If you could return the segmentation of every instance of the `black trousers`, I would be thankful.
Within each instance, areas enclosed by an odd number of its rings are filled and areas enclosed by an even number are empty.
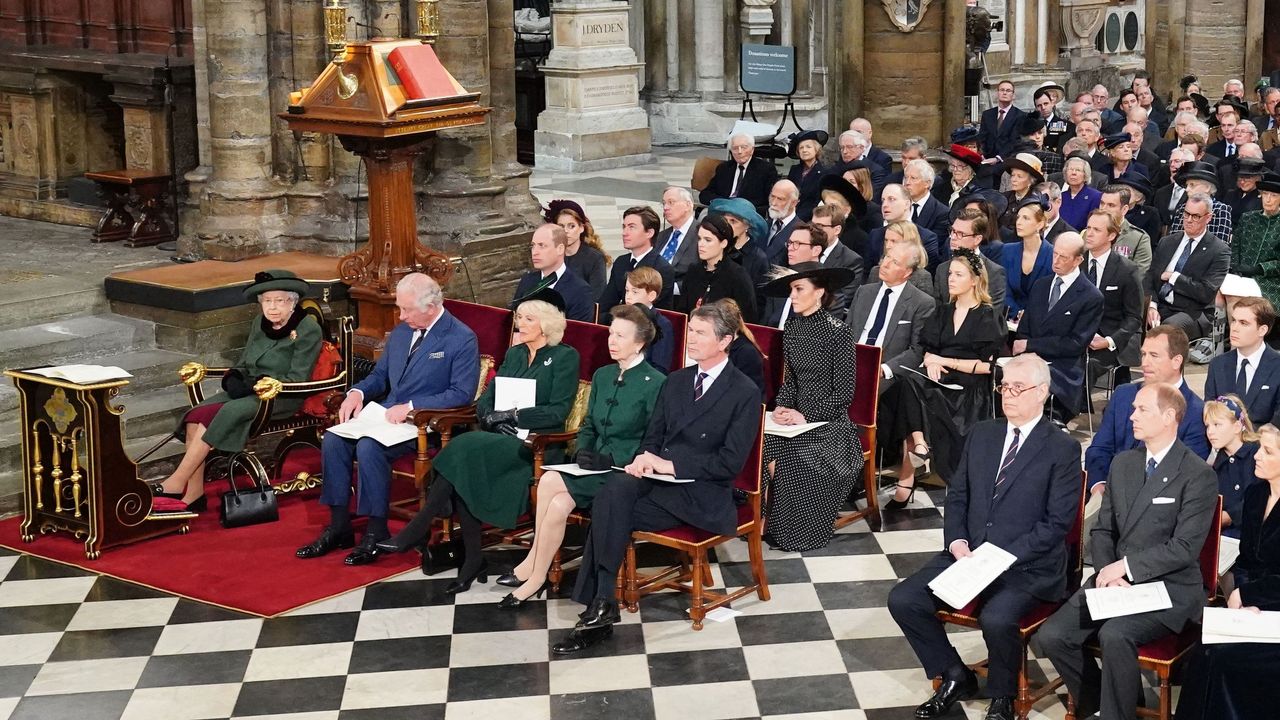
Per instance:
[[[585,542],[582,562],[572,596],[575,601],[588,605],[593,599],[610,599],[614,597],[617,575],[624,559],[626,548],[633,530],[659,531],[678,526],[682,521],[646,497],[658,483],[615,471],[608,478],[593,500],[591,511],[592,519]]]
[[[1131,718],[1135,716],[1141,686],[1140,671],[1137,662],[1137,646],[1161,637],[1170,632],[1166,619],[1173,615],[1176,609],[1119,617],[1097,622],[1090,617],[1083,588],[1042,625],[1035,637],[1042,650],[1063,679],[1076,704],[1076,716],[1083,718],[1101,709],[1103,718]],[[1095,634],[1102,651],[1102,665],[1082,648]]]
[[[948,639],[944,624],[934,613],[940,609],[951,609],[933,595],[927,584],[955,562],[950,552],[943,552],[910,577],[901,582],[891,591],[888,601],[889,610],[921,662],[927,677],[952,677],[963,668],[962,660]],[[981,594],[984,599],[978,620],[989,655],[987,693],[993,697],[1011,697],[1017,694],[1017,678],[1023,654],[1019,633],[1019,620],[1041,601],[1023,589],[1000,578]]]

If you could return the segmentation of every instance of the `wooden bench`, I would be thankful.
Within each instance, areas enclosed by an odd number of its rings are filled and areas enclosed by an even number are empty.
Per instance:
[[[127,247],[143,247],[176,240],[173,225],[163,202],[167,197],[171,176],[143,170],[121,170],[87,172],[84,177],[95,182],[108,205],[91,238],[94,243],[124,241]]]

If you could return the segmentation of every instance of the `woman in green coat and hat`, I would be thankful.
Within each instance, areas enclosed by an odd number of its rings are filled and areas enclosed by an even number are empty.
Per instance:
[[[308,284],[288,270],[270,270],[256,273],[253,283],[243,291],[246,301],[257,301],[262,315],[251,322],[248,337],[240,358],[223,379],[223,390],[189,411],[181,422],[177,435],[185,440],[186,450],[176,470],[156,486],[156,495],[180,500],[192,511],[203,511],[207,505],[204,493],[204,461],[211,450],[237,452],[245,448],[251,423],[260,404],[252,387],[259,378],[268,377],[284,382],[301,382],[309,380],[323,340],[322,331],[315,319],[300,310],[297,305],[308,290]],[[297,411],[304,399],[281,399],[273,404],[273,418],[289,417]]]
[[[1255,279],[1259,285],[1263,296],[1275,306],[1280,306],[1280,175],[1268,171],[1258,183],[1262,206],[1261,210],[1244,213],[1233,236],[1231,269],[1234,273]]]

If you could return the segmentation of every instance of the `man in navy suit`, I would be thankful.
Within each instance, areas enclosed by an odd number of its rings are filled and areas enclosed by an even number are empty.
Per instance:
[[[1019,619],[1040,603],[1058,601],[1065,595],[1068,566],[1065,539],[1080,505],[1079,444],[1044,420],[1041,412],[1049,391],[1050,371],[1043,359],[1027,354],[1016,358],[1006,366],[1000,390],[1005,418],[978,423],[969,433],[956,475],[948,484],[944,520],[944,550],[889,593],[888,608],[921,662],[928,678],[941,678],[941,684],[931,698],[915,710],[916,718],[934,718],[946,714],[957,701],[973,697],[979,688],[976,677],[957,654],[935,612],[948,607],[931,593],[927,583],[986,542],[1015,555],[1015,563],[981,593],[978,619],[989,656],[987,690],[991,700],[986,719],[1012,720],[1023,652],[1019,629]]]
[[[859,117],[852,120],[848,129],[862,134],[866,138],[867,144],[861,159],[869,161],[877,165],[886,172],[892,169],[893,163],[892,157],[882,149],[873,144],[873,127],[868,119]]]
[[[1267,345],[1265,338],[1275,324],[1276,316],[1274,308],[1267,299],[1259,297],[1248,297],[1237,300],[1230,310],[1230,339],[1233,350],[1215,358],[1210,363],[1205,388],[1205,397],[1212,398],[1232,393],[1241,397],[1255,426],[1266,424],[1280,424],[1280,354]]]
[[[1135,437],[1130,416],[1135,397],[1144,384],[1166,384],[1176,387],[1183,395],[1187,409],[1178,429],[1178,440],[1203,459],[1210,453],[1203,420],[1203,401],[1190,388],[1183,377],[1183,367],[1189,351],[1189,342],[1185,333],[1173,325],[1160,325],[1149,330],[1141,348],[1142,382],[1127,383],[1116,388],[1105,410],[1102,421],[1085,454],[1085,463],[1091,495],[1096,496],[1102,493],[1114,458],[1120,453],[1141,446]]]
[[[783,179],[776,182],[769,193],[767,217],[769,224],[769,228],[763,247],[769,265],[786,265],[788,252],[787,243],[793,230],[800,221],[796,213],[800,195],[797,187],[791,180]]]
[[[1102,292],[1104,301],[1102,318],[1098,329],[1090,342],[1090,363],[1096,367],[1092,376],[1097,377],[1098,370],[1120,367],[1128,380],[1127,368],[1137,363],[1143,318],[1143,298],[1138,266],[1112,250],[1121,226],[1109,211],[1098,208],[1089,214],[1084,232],[1088,256],[1083,267],[1086,278]]]
[[[714,199],[740,197],[750,201],[760,214],[764,215],[768,207],[767,197],[778,176],[776,168],[771,161],[754,157],[755,141],[751,135],[740,133],[732,136],[727,144],[732,158],[718,165],[708,186],[699,193],[699,200],[704,205],[709,205]]]
[[[885,225],[876,228],[868,234],[867,251],[864,258],[864,265],[867,273],[880,263],[884,249],[885,226],[895,222],[910,222],[913,206],[909,200],[905,189],[901,185],[891,184],[885,187],[881,200],[881,215]],[[940,247],[941,238],[929,228],[916,224],[926,255],[926,269],[931,272],[943,261],[943,252]],[[949,256],[949,246],[945,254]]]
[[[949,245],[940,241],[947,238],[950,230],[950,217],[949,208],[934,198],[931,193],[936,177],[936,173],[932,165],[924,158],[908,161],[904,167],[902,186],[906,193],[908,202],[911,206],[910,213],[911,221],[919,227],[931,230],[939,241],[939,260],[947,260],[950,256]]]
[[[1014,83],[1005,79],[997,85],[997,104],[982,113],[979,134],[982,151],[987,158],[1012,158],[1014,146],[1019,139],[1016,130],[1020,120],[1025,112],[1013,105],[1015,94]]]
[[[653,244],[663,259],[672,266],[673,280],[670,291],[673,296],[680,294],[680,284],[689,268],[700,261],[697,254],[697,236],[695,224],[693,195],[684,187],[669,186],[662,195],[662,211],[668,227],[657,234]]]
[[[596,313],[595,302],[591,287],[575,273],[568,270],[565,259],[566,234],[558,225],[544,224],[534,231],[530,244],[531,260],[534,269],[520,279],[509,308],[513,310],[523,299],[544,288],[554,288],[566,302],[566,318],[586,322],[594,322]]]
[[[1099,328],[1103,307],[1102,293],[1079,271],[1084,257],[1084,240],[1077,232],[1060,235],[1053,247],[1053,276],[1040,279],[1034,286],[1018,328],[1018,336],[1012,347],[1014,355],[1032,351],[1049,363],[1052,377],[1051,390],[1054,400],[1055,409],[1063,413],[1059,419],[1064,423],[1080,411],[1084,398],[1083,354]]]
[[[396,302],[401,321],[388,336],[386,347],[371,373],[349,391],[337,414],[340,423],[359,415],[367,402],[376,401],[385,408],[388,423],[405,423],[413,410],[459,407],[472,402],[478,386],[479,360],[476,334],[444,309],[441,289],[431,277],[416,272],[405,276],[397,285]],[[373,562],[379,554],[375,543],[389,537],[387,522],[392,461],[417,449],[413,439],[387,447],[369,437],[355,441],[326,432],[322,440],[323,486],[320,502],[331,510],[330,523],[314,542],[296,550],[296,556],[305,559],[320,557],[337,548],[350,548],[355,544],[350,511],[353,460],[359,463],[357,514],[368,517],[368,525],[360,543],[345,559],[346,565],[361,565]]]
[[[670,309],[674,276],[671,266],[654,247],[654,241],[659,231],[660,223],[657,213],[647,206],[636,206],[627,209],[623,215],[622,237],[623,247],[630,252],[619,257],[614,261],[608,282],[599,299],[601,310],[600,322],[607,325],[611,320],[607,314],[609,309],[624,302],[626,274],[639,267],[651,267],[660,273],[663,283],[662,293],[655,304],[660,309]]]
[[[737,332],[737,326],[718,304],[712,303],[693,310],[688,323],[687,353],[695,364],[670,374],[656,402],[639,455],[622,471],[609,476],[592,503],[592,521],[585,541],[582,561],[572,598],[588,607],[571,634],[553,645],[552,652],[562,655],[577,653],[608,637],[621,616],[614,596],[616,580],[632,530],[661,531],[686,524],[713,534],[734,534],[738,525],[732,485],[747,460],[761,426],[761,392],[750,379],[728,361],[727,349]],[[655,474],[693,481],[673,483],[645,478]]]

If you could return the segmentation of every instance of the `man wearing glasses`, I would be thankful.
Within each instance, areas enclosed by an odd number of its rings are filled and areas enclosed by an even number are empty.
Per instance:
[[[983,261],[988,277],[988,291],[992,299],[992,304],[1000,314],[1003,310],[1007,284],[1004,267],[981,252],[980,245],[988,230],[988,219],[986,214],[974,208],[962,210],[952,223],[949,237],[951,253],[953,257],[956,250],[963,248],[977,252]],[[949,288],[947,278],[950,268],[950,263],[942,263],[934,272],[935,297],[942,303],[950,302]]]
[[[1192,341],[1208,335],[1211,330],[1216,296],[1228,271],[1230,260],[1230,247],[1209,230],[1210,219],[1214,214],[1213,199],[1204,193],[1191,191],[1183,207],[1181,231],[1168,235],[1158,244],[1145,280],[1145,291],[1150,300],[1147,315],[1148,328],[1162,323],[1181,328]]]
[[[825,266],[849,268],[854,274],[854,280],[836,292],[829,310],[833,314],[845,312],[859,286],[858,278],[862,276],[862,259],[857,253],[845,246],[837,239],[843,218],[838,209],[825,205],[815,209],[812,223],[798,222],[786,244],[788,266],[794,267],[800,263],[816,262]],[[765,299],[762,324],[783,329],[791,313],[790,298],[769,298]]]
[[[1065,537],[1080,506],[1079,444],[1044,420],[1041,412],[1049,392],[1049,366],[1037,356],[1030,354],[1017,357],[1006,366],[999,390],[1005,418],[980,422],[970,432],[956,474],[948,484],[944,520],[944,550],[890,592],[888,607],[923,666],[927,677],[943,680],[934,695],[914,711],[917,718],[935,718],[946,714],[958,701],[974,697],[979,687],[975,676],[958,655],[935,611],[949,608],[929,591],[928,582],[986,542],[1013,554],[1017,561],[979,595],[978,618],[988,653],[987,695],[992,698],[986,716],[987,720],[1012,720],[1023,651],[1019,635],[1019,619],[1041,602],[1055,602],[1065,597],[1067,569]]]

